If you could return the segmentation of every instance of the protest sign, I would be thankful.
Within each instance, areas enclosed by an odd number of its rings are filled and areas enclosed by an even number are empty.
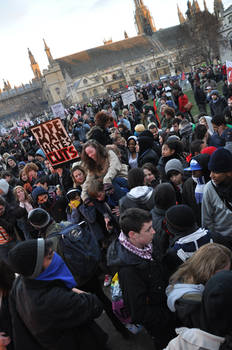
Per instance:
[[[227,76],[228,84],[232,84],[232,61],[226,61]]]
[[[65,117],[65,110],[62,103],[59,103],[55,104],[51,106],[52,112],[55,117],[58,117],[62,119]]]
[[[129,105],[134,102],[136,101],[136,99],[135,94],[133,90],[131,90],[127,92],[122,94],[121,95],[123,102],[123,104],[124,106]]]
[[[30,130],[33,134],[41,148],[44,152],[47,158],[50,162],[52,166],[56,168],[59,165],[66,163],[79,157],[78,153],[75,148],[70,139],[62,123],[61,119],[57,118],[50,121],[45,122],[35,126],[32,126]]]

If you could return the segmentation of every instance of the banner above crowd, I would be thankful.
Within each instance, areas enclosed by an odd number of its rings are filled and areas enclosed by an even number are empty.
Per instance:
[[[38,143],[53,167],[57,168],[59,165],[64,164],[72,160],[79,158],[78,152],[76,150],[63,125],[61,119],[57,118],[50,121],[45,122],[35,126],[31,127],[31,130]]]

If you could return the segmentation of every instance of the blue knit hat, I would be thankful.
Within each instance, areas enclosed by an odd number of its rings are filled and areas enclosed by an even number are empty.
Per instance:
[[[33,190],[31,194],[34,202],[38,202],[37,201],[39,195],[48,194],[48,193],[43,187],[39,186],[37,187]]]
[[[46,156],[42,149],[39,149],[37,150],[35,155],[40,156],[44,158],[46,158]]]
[[[208,169],[216,173],[223,173],[227,172],[232,171],[232,155],[230,151],[224,148],[219,148],[213,153],[211,157],[208,165]]]

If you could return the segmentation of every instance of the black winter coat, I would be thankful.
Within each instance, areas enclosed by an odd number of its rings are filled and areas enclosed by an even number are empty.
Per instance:
[[[91,139],[95,140],[101,144],[101,145],[105,146],[108,144],[112,144],[112,139],[110,138],[108,130],[104,128],[102,128],[98,126],[94,126],[88,133],[87,135],[87,139]]]
[[[22,277],[18,277],[14,284],[10,297],[10,304],[13,327],[13,334],[15,350],[38,350],[47,349],[51,350],[102,349],[104,344],[105,334],[93,321],[95,318],[99,317],[102,311],[102,306],[96,296],[89,294],[78,294],[73,292],[64,285],[62,281],[58,280],[50,281],[43,281],[26,279]],[[102,339],[102,343],[92,330],[92,328],[96,328],[101,334]]]
[[[139,153],[138,162],[138,167],[142,167],[145,163],[151,163],[156,166],[158,164],[159,158],[157,154],[154,150],[150,148],[151,149],[147,149],[144,153],[140,154]]]
[[[218,101],[215,103],[214,104],[212,99],[209,104],[210,106],[211,116],[213,117],[217,115],[223,115],[224,110],[227,106],[227,102],[226,102],[225,98],[221,97],[219,97]]]
[[[107,255],[107,262],[109,266],[117,270],[119,274],[119,280],[123,295],[124,302],[130,313],[133,323],[142,324],[155,339],[155,343],[160,344],[165,347],[169,340],[173,335],[173,316],[167,307],[167,304],[165,291],[168,282],[165,271],[159,260],[149,260],[141,258],[124,248],[117,238],[109,247]]]
[[[68,192],[69,189],[73,188],[73,181],[71,177],[69,169],[64,168],[63,171],[61,178],[57,173],[50,175],[49,180],[49,185],[60,185],[63,192]]]
[[[187,179],[185,183],[184,183],[182,195],[183,203],[191,207],[194,212],[196,221],[199,226],[201,225],[201,204],[197,204],[195,197],[195,192],[196,184],[191,177],[188,179]]]

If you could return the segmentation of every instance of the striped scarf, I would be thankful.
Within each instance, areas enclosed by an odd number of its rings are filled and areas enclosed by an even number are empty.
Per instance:
[[[128,250],[134,254],[138,256],[143,259],[152,260],[153,260],[152,255],[152,245],[151,243],[142,249],[135,246],[127,239],[126,235],[122,232],[121,232],[119,236],[119,242]]]

